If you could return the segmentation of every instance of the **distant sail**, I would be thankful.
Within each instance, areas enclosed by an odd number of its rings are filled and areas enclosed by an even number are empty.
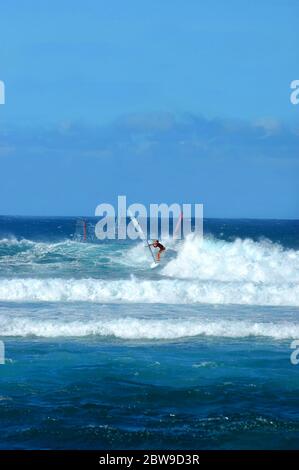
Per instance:
[[[87,240],[88,227],[87,223],[85,219],[78,219],[76,222],[76,227],[75,231],[74,238],[76,241],[86,242]]]

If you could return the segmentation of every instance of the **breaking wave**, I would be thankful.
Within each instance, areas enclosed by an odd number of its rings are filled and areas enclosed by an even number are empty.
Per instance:
[[[152,320],[126,317],[125,318],[107,319],[92,321],[76,320],[72,321],[46,320],[26,318],[15,318],[3,323],[1,330],[1,336],[75,337],[81,337],[94,335],[106,337],[111,336],[123,339],[169,339],[175,339],[187,337],[193,337],[202,335],[216,337],[238,338],[247,337],[266,337],[278,340],[299,338],[299,325],[291,322],[285,323],[257,322],[230,320],[209,321],[197,320],[193,318],[189,320],[179,319]]]
[[[110,244],[85,244],[67,241],[55,244],[47,243],[37,243],[25,240],[18,241],[13,239],[0,240],[0,301],[6,301],[93,302],[120,303],[219,304],[232,304],[274,306],[299,306],[299,251],[284,248],[280,245],[267,241],[256,242],[250,239],[240,239],[230,242],[209,238],[200,241],[195,237],[189,236],[183,243],[167,242],[167,250],[161,263],[161,269],[155,271],[149,270],[150,258],[144,244],[140,243],[133,248],[115,242]]]
[[[140,280],[133,277],[127,280],[67,279],[56,278],[46,279],[20,279],[0,280],[0,301],[45,302],[74,302],[127,303],[195,304],[199,303],[216,304],[232,304],[274,306],[299,306],[299,285],[294,283],[276,284],[269,284],[246,282],[199,281],[174,279],[150,280]]]
[[[235,281],[240,282],[271,283],[299,282],[299,251],[293,250],[286,250],[281,245],[266,241],[256,242],[250,239],[241,240],[237,239],[233,242],[229,242],[213,239],[204,239],[202,242],[193,237],[188,237],[185,242],[181,244],[177,257],[169,262],[163,270],[163,274],[177,278],[220,281],[225,282]]]

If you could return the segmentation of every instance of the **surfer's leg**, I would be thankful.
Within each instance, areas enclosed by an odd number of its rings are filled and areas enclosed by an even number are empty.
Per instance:
[[[157,262],[161,261],[160,260],[160,259],[162,252],[166,251],[165,250],[165,248],[162,249],[162,247],[157,254]]]

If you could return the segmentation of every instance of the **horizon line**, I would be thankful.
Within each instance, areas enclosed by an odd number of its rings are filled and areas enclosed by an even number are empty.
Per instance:
[[[299,221],[299,215],[298,218],[287,217],[283,218],[269,217],[245,217],[247,216],[239,217],[227,217],[207,216],[202,218],[208,220],[206,219],[213,220],[252,220],[287,221]],[[92,215],[36,215],[38,214],[31,215],[25,214],[27,215],[13,214],[0,214],[0,217],[8,217],[31,218],[54,218],[52,219],[59,218],[84,218],[88,219],[93,218],[99,218],[98,216]]]

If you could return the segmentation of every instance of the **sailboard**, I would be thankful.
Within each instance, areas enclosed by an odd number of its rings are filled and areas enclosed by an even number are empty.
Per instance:
[[[156,260],[154,254],[150,245],[140,225],[135,217],[131,212],[132,211],[128,210],[128,214],[137,232],[140,234],[141,238],[146,240],[147,246],[153,259],[153,262],[150,266],[152,269],[158,266],[159,264]]]

